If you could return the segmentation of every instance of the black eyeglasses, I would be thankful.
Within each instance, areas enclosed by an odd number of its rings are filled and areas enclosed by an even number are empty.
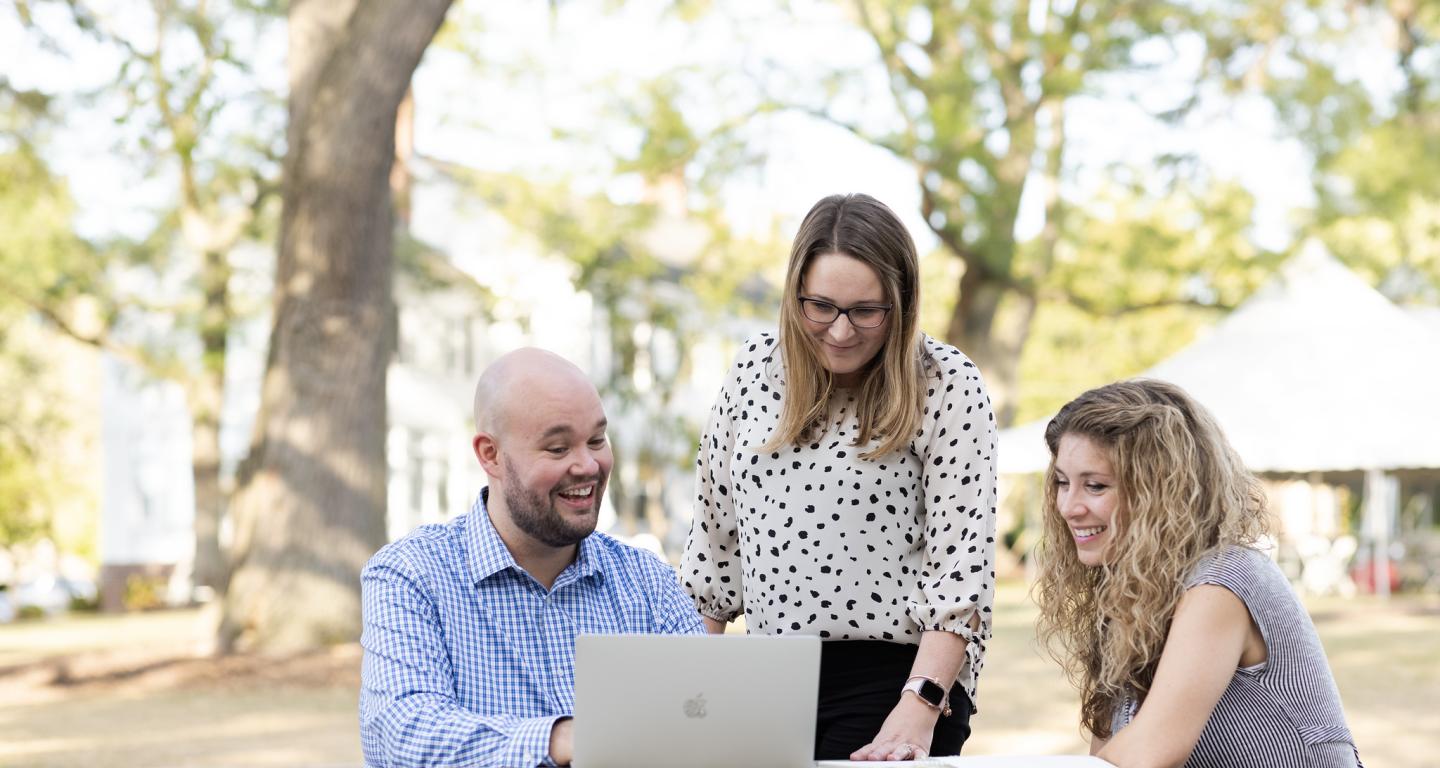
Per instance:
[[[843,315],[847,317],[851,325],[858,328],[874,328],[882,325],[893,305],[862,305],[845,308],[841,308],[827,301],[800,296],[799,299],[804,316],[813,322],[825,324],[833,323],[837,318]]]

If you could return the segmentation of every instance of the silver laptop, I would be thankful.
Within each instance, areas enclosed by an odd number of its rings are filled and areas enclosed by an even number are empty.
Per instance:
[[[757,768],[811,768],[813,759],[821,640],[814,636],[690,635],[580,635],[576,642],[574,761],[575,768],[713,768],[751,765]]]

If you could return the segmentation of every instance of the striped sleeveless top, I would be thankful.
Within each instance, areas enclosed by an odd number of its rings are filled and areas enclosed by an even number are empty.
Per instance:
[[[1267,661],[1238,669],[1215,708],[1186,764],[1187,768],[1250,766],[1257,768],[1356,768],[1362,766],[1344,717],[1338,690],[1313,624],[1279,568],[1263,553],[1247,547],[1231,546],[1202,561],[1187,581],[1186,589],[1207,583],[1222,586],[1242,599],[1267,645]],[[1117,732],[1131,722],[1140,705],[1128,696],[1112,715],[1112,731]]]

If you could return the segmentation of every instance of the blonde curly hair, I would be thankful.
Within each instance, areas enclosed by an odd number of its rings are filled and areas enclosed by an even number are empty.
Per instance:
[[[1269,532],[1270,522],[1263,486],[1246,468],[1212,416],[1178,386],[1157,380],[1133,379],[1091,389],[1063,407],[1046,427],[1045,438],[1051,454],[1043,503],[1044,531],[1037,555],[1038,577],[1031,591],[1041,611],[1037,628],[1042,644],[1081,692],[1082,725],[1098,738],[1109,738],[1112,712],[1128,691],[1142,700],[1149,690],[1186,579],[1199,562],[1219,548],[1233,544],[1252,545]],[[1085,436],[1106,452],[1116,479],[1119,503],[1112,526],[1112,537],[1101,567],[1087,567],[1079,561],[1070,529],[1057,508],[1055,458],[1064,435]]]

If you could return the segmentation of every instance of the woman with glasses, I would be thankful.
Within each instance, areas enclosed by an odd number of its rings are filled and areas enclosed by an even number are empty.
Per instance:
[[[778,331],[749,339],[724,381],[700,445],[693,524],[682,562],[682,578],[712,633],[743,613],[750,633],[819,635],[823,639],[816,744],[817,759],[905,760],[958,753],[966,738],[992,615],[996,425],[979,371],[959,350],[927,337],[918,330],[919,275],[914,243],[894,212],[870,196],[856,194],[823,198],[806,216],[792,245]]]

